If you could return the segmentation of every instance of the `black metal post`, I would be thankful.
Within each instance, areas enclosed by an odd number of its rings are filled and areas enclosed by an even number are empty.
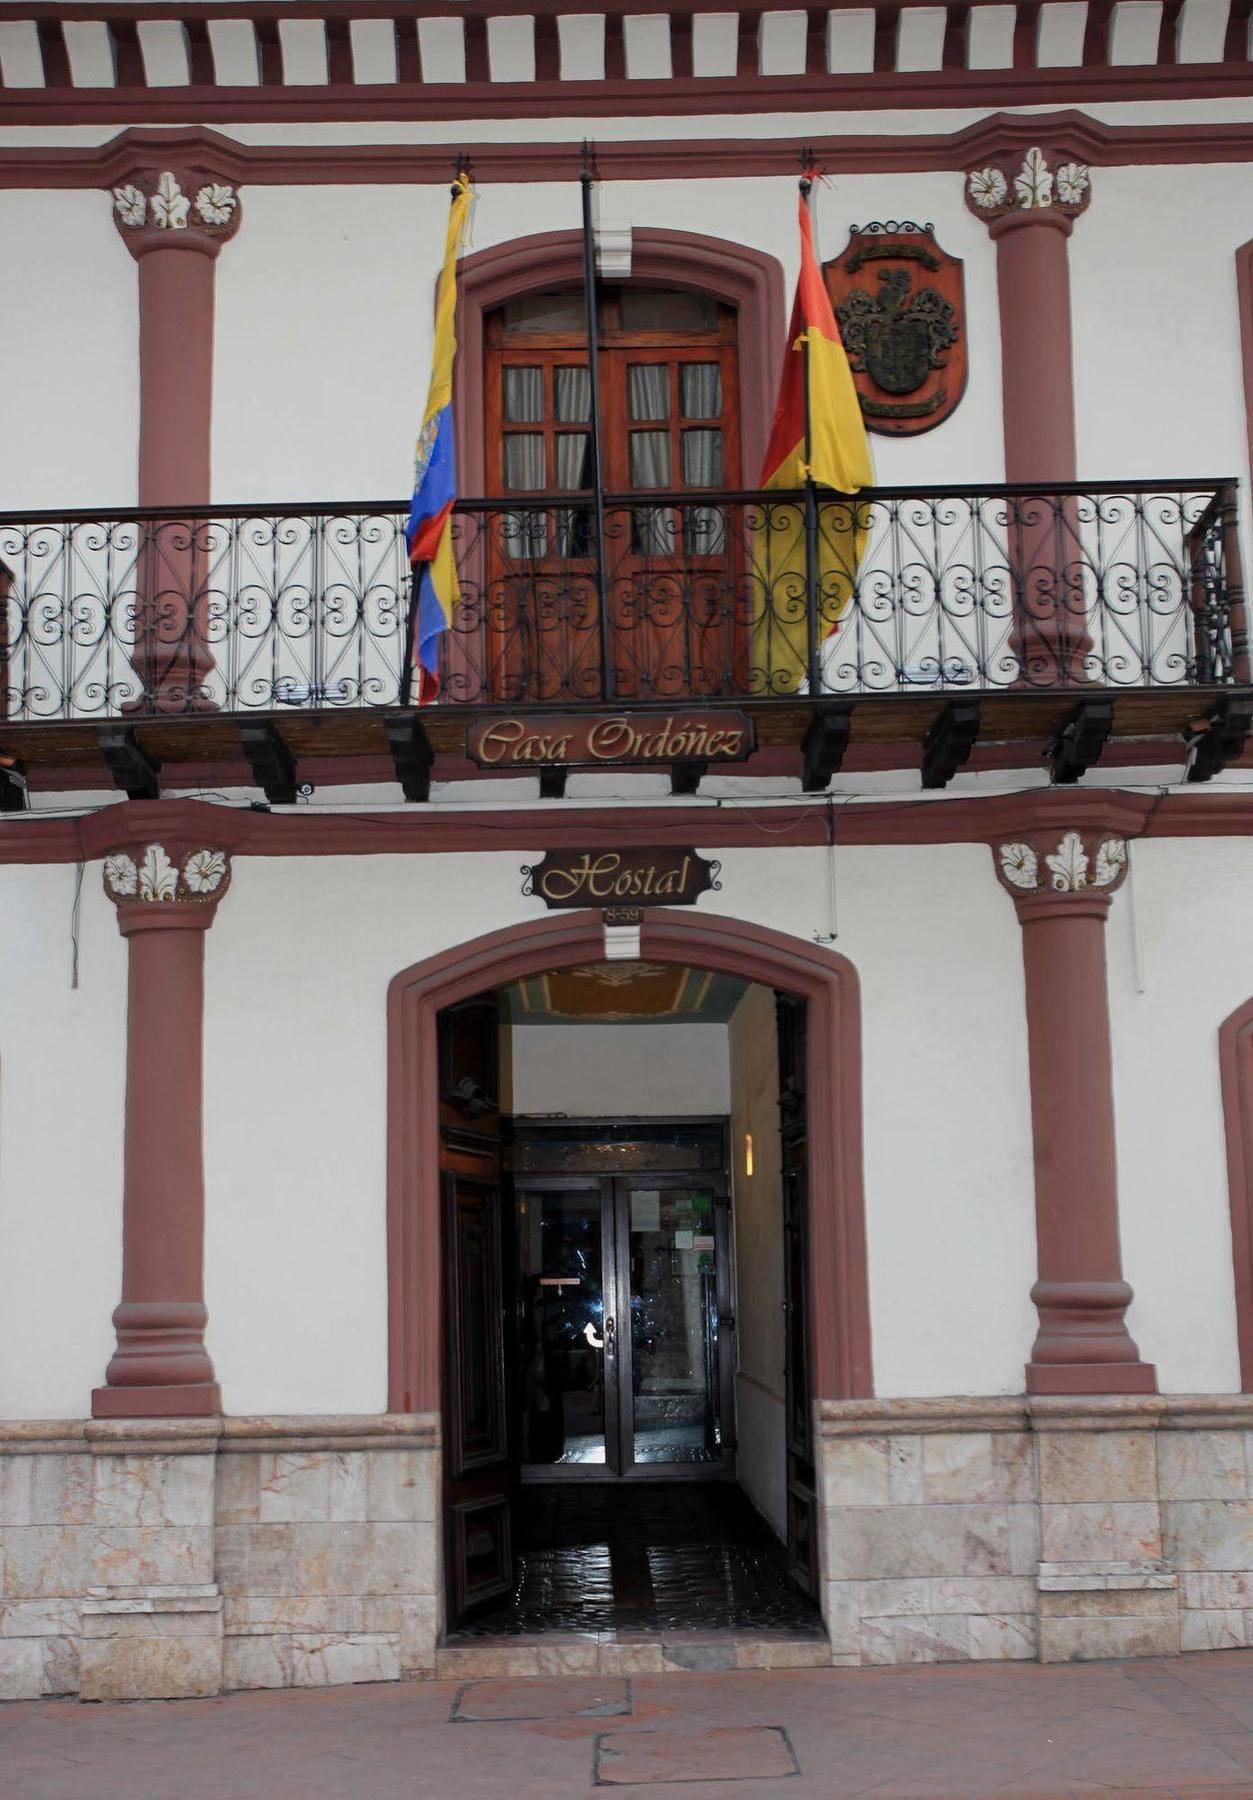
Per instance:
[[[602,699],[609,700],[613,695],[613,666],[607,598],[605,562],[605,493],[601,450],[597,299],[595,246],[592,210],[594,178],[590,145],[584,141],[581,178],[584,277],[589,379],[589,420],[594,508],[596,575],[600,628]]]
[[[819,516],[816,487],[812,475],[809,326],[807,321],[803,344],[805,502],[804,507],[805,581],[807,634],[808,691],[811,697],[822,691],[819,619]],[[812,176],[807,166],[799,184],[800,193],[807,206],[812,190]]]
[[[399,706],[406,708],[410,706],[413,680],[413,670],[420,587],[420,572],[415,568],[411,570],[409,603],[406,624],[404,651],[399,694]]]

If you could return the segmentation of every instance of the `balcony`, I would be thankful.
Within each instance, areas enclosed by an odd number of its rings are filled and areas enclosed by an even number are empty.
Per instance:
[[[1044,742],[1058,780],[1076,779],[1112,736],[1168,741],[1175,761],[1188,733],[1202,746],[1190,770],[1200,780],[1239,752],[1252,712],[1232,481],[875,490],[858,497],[728,493],[609,496],[604,503],[602,555],[591,498],[548,496],[461,502],[453,526],[462,597],[442,646],[440,699],[418,712],[405,707],[409,586],[401,504],[0,516],[0,754],[38,778],[107,763],[126,791],[154,791],[160,768],[263,759],[267,792],[290,791],[295,769],[309,758],[373,755],[425,759],[464,754],[467,724],[491,715],[733,708],[753,720],[758,744],[801,750],[806,786],[822,786],[849,742],[920,764],[925,785],[941,786],[977,741]]]

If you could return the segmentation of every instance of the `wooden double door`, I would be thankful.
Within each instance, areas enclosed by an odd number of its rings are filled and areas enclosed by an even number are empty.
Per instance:
[[[601,1480],[708,1476],[733,1467],[734,1374],[729,1192],[726,1175],[652,1172],[590,1176],[517,1175],[514,1184],[513,1278],[516,1373],[514,1404],[522,1480]]]

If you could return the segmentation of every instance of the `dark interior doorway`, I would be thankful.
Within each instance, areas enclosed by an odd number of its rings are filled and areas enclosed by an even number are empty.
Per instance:
[[[753,1469],[774,1469],[776,1502],[755,1506],[737,1486],[737,1404],[744,1375],[738,1353],[735,1199],[743,1169],[730,1153],[728,1117],[568,1118],[510,1113],[511,1060],[501,1066],[501,999],[490,993],[445,1009],[438,1021],[444,1288],[444,1484],[448,1630],[820,1628],[810,1390],[807,1233],[806,1012],[804,1002],[759,988],[751,1042],[770,1047],[769,1070],[757,1061],[760,1104],[776,1117],[772,1215],[757,1203],[757,1228],[777,1236],[777,1287],[754,1290],[758,1341],[766,1313],[777,1322],[777,1449],[765,1456],[759,1417]]]
[[[506,1275],[506,1312],[512,1314],[515,1442],[522,1481],[685,1478],[732,1472],[734,1459],[733,1329],[729,1181],[725,1121],[587,1120],[551,1126],[519,1123],[512,1134],[513,1258]]]

